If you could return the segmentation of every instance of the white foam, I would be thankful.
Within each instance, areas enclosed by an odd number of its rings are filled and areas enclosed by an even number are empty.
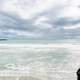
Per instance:
[[[5,64],[6,69],[2,71],[0,71],[0,74],[1,76],[4,75],[32,75],[44,76],[49,77],[55,79],[56,77],[61,79],[66,78],[71,79],[71,78],[75,79],[76,74],[75,76],[76,71],[79,66],[79,62],[80,58],[78,57],[80,54],[79,55],[80,50],[80,46],[79,44],[69,43],[62,43],[58,44],[0,44],[0,56],[3,55],[2,58],[2,60],[4,60],[8,62],[8,64]],[[61,60],[57,58],[62,58]],[[53,55],[54,53],[56,55]],[[9,62],[7,61],[8,59],[9,61]],[[53,56],[53,59],[52,57]],[[13,61],[10,61],[11,60]]]

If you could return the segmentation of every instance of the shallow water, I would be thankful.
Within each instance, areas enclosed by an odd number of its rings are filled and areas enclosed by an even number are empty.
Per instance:
[[[69,43],[64,43],[58,44],[58,43],[56,44],[0,44],[0,75],[3,76],[14,76],[19,75],[17,76],[23,75],[37,77],[41,79],[42,78],[44,80],[54,80],[52,79],[61,80],[76,80],[76,71],[80,65],[79,61],[80,59],[80,46],[79,44]]]

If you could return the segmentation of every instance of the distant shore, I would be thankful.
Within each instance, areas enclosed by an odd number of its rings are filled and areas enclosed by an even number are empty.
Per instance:
[[[7,39],[0,39],[0,41],[5,41],[9,39]]]

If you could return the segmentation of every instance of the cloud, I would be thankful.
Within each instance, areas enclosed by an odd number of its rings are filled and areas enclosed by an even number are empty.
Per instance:
[[[80,32],[79,33],[80,27],[80,1],[78,0],[69,0],[71,1],[67,0],[10,0],[12,1],[8,0],[0,0],[0,36],[17,36],[34,37],[39,37],[37,38],[42,37],[58,37],[71,36],[75,36],[73,35],[77,36]]]
[[[56,20],[54,24],[58,26],[62,26],[71,25],[75,25],[80,23],[80,19],[67,18],[61,18],[57,20],[57,22]]]
[[[51,24],[47,23],[49,20],[49,18],[45,16],[40,16],[39,18],[34,21],[34,25],[38,28],[41,29],[46,29],[44,30],[48,29],[52,29],[53,28]]]
[[[69,25],[64,27],[64,29],[80,29],[80,24],[76,24],[78,25]]]
[[[23,36],[25,32],[26,34],[24,35],[28,35],[28,32],[31,32],[33,30],[34,31],[33,27],[30,21],[20,19],[19,17],[14,15],[15,16],[8,14],[4,13],[0,13],[0,32],[5,35],[20,35],[20,32]],[[24,33],[23,34],[23,32],[24,32]]]
[[[80,4],[80,1],[78,0],[70,0],[72,1],[68,1],[67,4],[63,9],[60,14],[60,17],[70,18],[74,18],[74,19],[78,18],[79,20],[80,16],[80,6],[79,8]]]
[[[12,15],[2,12],[1,14],[0,12],[0,31],[1,35],[0,35],[1,37],[2,35],[5,36],[11,37],[11,36],[15,37],[13,36],[19,36],[32,37],[36,37],[34,38],[38,37],[36,38],[41,37],[42,37],[46,31],[43,25],[43,28],[39,29],[41,28],[37,26],[32,23],[31,21],[22,19],[18,16]],[[50,27],[48,25],[44,24],[45,25],[48,27]]]
[[[0,7],[2,8],[0,10],[6,12],[12,13],[13,15],[13,13],[18,15],[22,18],[27,19],[29,19],[36,16],[38,14],[42,13],[51,9],[52,7],[53,9],[54,12],[55,10],[55,9],[58,5],[60,7],[62,4],[63,6],[66,1],[67,0],[61,0],[63,1],[58,0],[54,1],[56,0],[10,0],[12,1],[8,0],[7,1],[5,0],[4,0],[2,5]]]

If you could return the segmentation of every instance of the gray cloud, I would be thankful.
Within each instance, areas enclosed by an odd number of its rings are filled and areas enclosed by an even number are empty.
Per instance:
[[[48,29],[44,28],[40,28],[40,27],[44,27],[45,26],[40,26],[38,27],[34,25],[33,25],[32,21],[28,20],[21,19],[19,16],[7,14],[7,13],[0,12],[0,31],[1,35],[0,36],[4,35],[5,36],[12,36],[10,35],[15,36],[25,36],[25,37],[29,36],[34,37],[32,36],[37,37],[45,36],[44,35],[45,33],[49,31],[50,32]]]
[[[80,24],[80,19],[77,17],[76,17],[78,13],[78,10],[74,5],[74,4],[71,3],[70,5],[66,6],[64,5],[60,6],[56,5],[58,6],[54,6],[57,8],[53,8],[53,7],[48,10],[42,12],[37,14],[35,14],[35,16],[30,19],[24,19],[19,15],[15,14],[17,13],[12,13],[7,11],[3,12],[1,10],[0,15],[0,36],[9,36],[7,37],[11,36],[9,37],[16,36],[21,36],[30,37],[28,36],[33,37],[39,37],[37,38],[41,37],[46,38],[44,37],[51,38],[56,38],[54,37],[61,38],[70,38],[78,36],[80,36],[80,30],[79,26],[77,29],[76,25],[79,24]],[[43,21],[38,24],[39,25],[34,25],[36,21],[37,21],[42,17],[46,17],[48,20]],[[77,12],[75,12],[74,16],[72,13],[73,11],[74,13],[73,8],[75,7],[75,10],[77,10]],[[67,9],[69,9],[69,11],[71,10],[72,12],[69,12],[69,14],[67,14]],[[65,26],[69,27],[73,27],[69,29],[70,28],[66,29],[64,28]],[[25,14],[21,14],[24,18],[26,14],[24,15]],[[25,13],[27,12],[26,10],[26,12],[22,10],[21,11]],[[1,3],[5,1],[5,0],[4,1],[0,0]],[[32,17],[32,12],[31,15]],[[29,16],[30,18],[30,15]],[[72,29],[73,28],[75,29]]]
[[[2,32],[4,35],[6,33],[7,36],[9,33],[11,34],[14,33],[15,35],[15,32],[11,32],[13,33],[9,32],[11,30],[16,30],[14,31],[18,30],[26,32],[27,31],[33,31],[31,30],[35,31],[34,30],[33,26],[31,22],[26,20],[23,20],[16,16],[5,13],[2,13],[1,11],[0,16],[0,27],[1,31],[0,32]]]
[[[69,37],[70,39],[70,37],[79,36],[80,34],[80,30],[78,29],[70,30],[66,30],[65,31],[64,26],[68,25],[72,25],[80,23],[79,22],[79,20],[76,20],[64,18],[58,19],[53,22],[52,19],[49,19],[49,21],[44,23],[49,24],[53,27],[50,28],[46,27],[46,24],[45,26],[43,22],[42,25],[37,25],[35,26],[33,22],[34,21],[29,20],[25,20],[20,18],[20,17],[16,15],[12,15],[5,13],[1,12],[0,15],[0,36],[5,36],[3,37],[7,36],[8,37],[21,36],[30,37],[28,36],[33,37],[39,37],[37,38],[41,37],[54,38],[54,37],[59,38]]]
[[[76,20],[72,18],[61,18],[57,20],[54,24],[59,25],[57,26],[61,26],[72,25],[79,24],[80,23],[80,19],[76,19]]]

